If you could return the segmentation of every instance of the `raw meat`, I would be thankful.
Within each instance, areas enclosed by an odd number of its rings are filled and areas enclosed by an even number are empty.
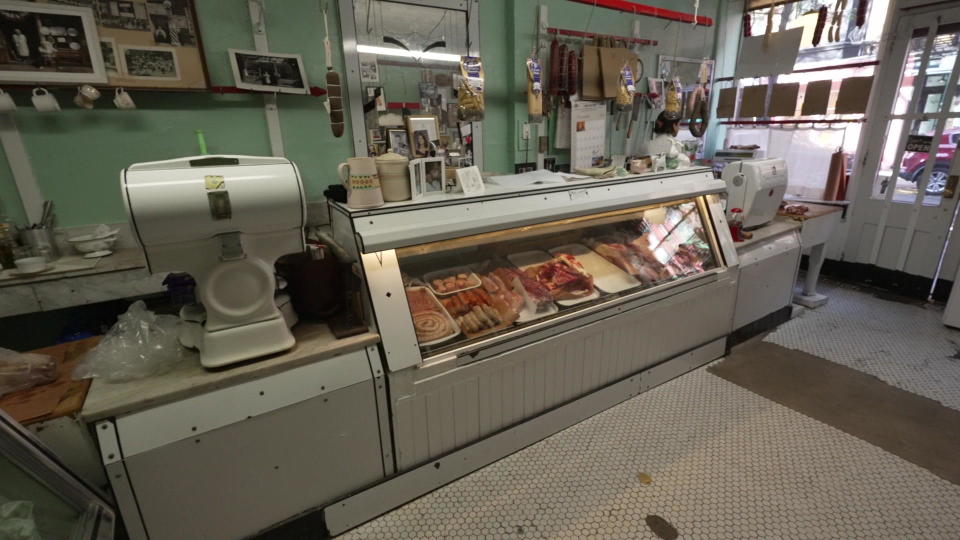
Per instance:
[[[549,262],[528,268],[525,272],[527,276],[536,279],[549,290],[552,297],[556,300],[565,300],[581,298],[594,293],[593,279],[583,269],[573,256],[561,253]]]

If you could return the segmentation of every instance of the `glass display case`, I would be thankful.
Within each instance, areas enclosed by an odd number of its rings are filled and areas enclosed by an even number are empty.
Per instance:
[[[626,296],[635,296],[685,280],[691,280],[724,265],[703,197],[692,198],[641,206],[404,247],[395,251],[421,356],[425,358],[555,319]]]

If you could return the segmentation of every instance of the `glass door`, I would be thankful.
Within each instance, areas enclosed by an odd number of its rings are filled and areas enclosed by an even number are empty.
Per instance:
[[[17,537],[31,538],[77,540],[85,539],[108,540],[114,537],[114,510],[97,494],[66,469],[48,450],[14,420],[0,410],[0,537],[3,531],[17,531]]]
[[[941,10],[914,14],[902,12],[888,57],[881,60],[879,79],[868,117],[868,129],[878,135],[864,138],[861,148],[862,161],[857,178],[857,195],[846,253],[848,259],[932,278],[939,268],[956,206],[957,195],[948,188],[949,171],[960,135],[960,96],[957,92],[960,64],[956,61],[960,47],[960,9]],[[957,255],[950,253],[945,262],[951,275],[957,264]]]

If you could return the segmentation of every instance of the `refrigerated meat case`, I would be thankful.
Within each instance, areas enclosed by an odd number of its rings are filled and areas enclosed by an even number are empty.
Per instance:
[[[389,412],[397,472],[403,472],[621,382],[619,401],[721,356],[731,327],[736,288],[737,259],[718,196],[725,188],[709,169],[697,167],[666,173],[509,190],[490,185],[483,197],[437,196],[366,210],[352,210],[337,202],[330,205],[334,239],[359,261],[367,288],[370,317],[382,339],[382,353],[390,397]]]

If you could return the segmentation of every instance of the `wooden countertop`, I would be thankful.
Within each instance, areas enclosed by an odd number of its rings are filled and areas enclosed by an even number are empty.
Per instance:
[[[28,352],[50,355],[58,361],[58,379],[54,382],[0,396],[0,408],[22,424],[27,425],[77,413],[82,409],[90,384],[90,380],[73,380],[71,375],[81,355],[100,342],[101,335],[80,340],[39,349]]]
[[[117,249],[112,255],[101,258],[92,266],[61,272],[49,272],[23,277],[0,280],[0,287],[6,287],[76,277],[142,268],[146,268],[146,263],[140,248]],[[67,265],[74,263],[80,266],[89,261],[77,255],[63,256],[54,263],[58,262]]]
[[[735,242],[735,246],[738,250],[767,240],[776,236],[790,232],[801,228],[801,222],[790,219],[785,219],[778,216],[770,222],[763,226],[747,232],[753,233],[753,237],[747,240],[740,242]]]
[[[82,412],[83,419],[88,422],[130,413],[179,400],[221,388],[264,377],[299,366],[355,351],[380,342],[379,334],[370,332],[337,340],[325,324],[303,323],[294,327],[293,333],[297,340],[295,347],[286,353],[212,371],[204,369],[197,361],[190,362],[166,374],[122,383],[109,383],[99,379],[94,380],[89,390]]]
[[[812,219],[836,212],[842,212],[844,207],[836,206],[803,203],[801,203],[809,209],[807,213],[800,215],[789,214],[778,212],[778,217],[789,219],[801,222],[810,219]]]

